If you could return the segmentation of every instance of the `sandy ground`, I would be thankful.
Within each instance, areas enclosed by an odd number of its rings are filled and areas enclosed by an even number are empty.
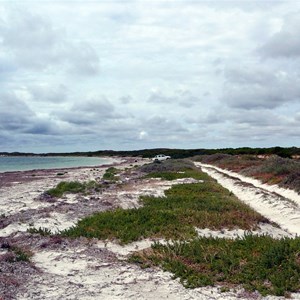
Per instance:
[[[201,167],[204,172],[216,179],[219,183],[232,192],[241,200],[246,203],[267,218],[276,223],[283,229],[295,236],[300,234],[300,196],[295,192],[290,190],[286,190],[275,185],[271,186],[260,182],[259,181],[239,174],[231,171],[221,169],[217,167],[200,163],[195,163],[196,165]]]
[[[154,268],[143,269],[126,261],[128,255],[132,252],[150,247],[153,241],[149,239],[123,246],[115,242],[81,239],[71,240],[54,237],[43,237],[25,232],[30,227],[42,227],[55,231],[67,228],[75,224],[77,220],[96,211],[101,211],[118,207],[129,208],[140,206],[138,200],[140,195],[152,195],[163,196],[165,190],[177,183],[194,182],[193,178],[170,182],[154,179],[140,179],[138,173],[133,169],[121,176],[119,183],[108,187],[100,193],[85,196],[69,195],[55,201],[49,201],[41,196],[45,190],[55,186],[58,182],[76,180],[80,181],[99,180],[108,166],[91,168],[82,168],[61,170],[17,172],[1,177],[0,198],[1,204],[0,217],[0,269],[7,270],[13,274],[5,279],[8,283],[0,288],[0,299],[59,299],[222,299],[262,299],[258,294],[250,294],[242,290],[233,290],[222,294],[219,287],[210,287],[194,289],[185,289],[177,280],[173,280],[170,273]],[[278,223],[276,211],[278,204],[290,209],[285,212],[296,215],[297,205],[290,200],[276,194],[245,183],[241,184],[240,178],[230,178],[230,185],[227,180],[230,176],[209,166],[202,166],[204,170],[217,179],[220,183],[240,196],[249,195],[240,199],[252,205],[251,201],[255,202],[256,197],[261,201],[266,198],[269,219]],[[32,263],[16,265],[15,270],[9,270],[1,260],[1,256],[8,255],[4,246],[8,243],[17,244],[30,250],[33,254]],[[271,234],[276,238],[294,235],[296,223],[285,216],[282,220],[281,229],[268,224],[262,225],[257,234]],[[242,236],[246,233],[240,229],[214,231],[207,229],[197,229],[199,235],[232,238]],[[148,160],[130,158],[115,164],[116,167],[124,170],[135,165],[140,165],[148,162]],[[300,299],[300,295],[294,294],[293,299]],[[278,297],[268,297],[264,299],[281,299]],[[56,175],[63,172],[65,175]]]

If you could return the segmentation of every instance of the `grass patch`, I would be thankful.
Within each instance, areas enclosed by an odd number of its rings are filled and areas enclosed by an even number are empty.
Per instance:
[[[187,178],[193,178],[199,180],[204,180],[209,181],[210,179],[210,177],[204,173],[197,171],[199,170],[189,169],[185,169],[184,171],[170,172],[165,171],[161,172],[152,172],[146,175],[146,178],[160,178],[166,180],[173,180]]]
[[[160,162],[155,162],[148,164],[143,165],[139,167],[139,171],[149,174],[149,173],[160,172],[178,172],[186,170],[195,170],[196,168],[193,162],[187,159],[171,159],[173,160],[168,160]]]
[[[6,245],[5,245],[8,252],[1,256],[0,257],[0,262],[3,261],[10,262],[8,263],[23,262],[29,262],[33,254],[29,251],[16,246],[12,246],[8,244]]]
[[[32,228],[28,228],[27,231],[28,232],[32,234],[38,234],[42,236],[48,236],[52,235],[52,233],[50,229],[46,228],[38,227],[40,228],[30,227]]]
[[[180,280],[185,287],[192,288],[217,284],[226,287],[241,285],[249,291],[258,291],[263,295],[271,294],[279,296],[287,295],[288,293],[298,291],[300,287],[300,263],[299,258],[300,238],[293,239],[287,238],[276,240],[268,236],[260,236],[247,235],[243,238],[240,238],[235,240],[206,238],[200,238],[187,242],[175,242],[171,244],[163,245],[159,243],[154,244],[151,251],[143,251],[133,255],[130,260],[143,266],[158,265],[164,269],[173,273],[175,278],[180,278]]]
[[[47,190],[46,193],[47,194],[53,197],[62,197],[64,193],[87,193],[92,190],[100,190],[102,186],[94,181],[84,182],[83,183],[76,181],[67,182],[63,181],[64,182],[61,182],[54,188]]]
[[[206,180],[202,183],[174,185],[172,188],[165,192],[166,197],[155,197],[149,196],[140,198],[143,206],[137,209],[119,209],[112,211],[101,212],[85,218],[79,221],[76,226],[62,232],[63,236],[76,237],[83,236],[91,238],[108,239],[116,238],[123,243],[127,243],[144,238],[153,237],[160,237],[170,239],[189,239],[197,236],[194,227],[215,229],[239,227],[245,229],[252,229],[260,222],[268,221],[248,206],[241,202],[226,189],[222,187],[216,182],[200,171],[192,171],[197,173],[192,173],[197,177]],[[178,173],[172,174],[162,173],[161,176],[165,178],[175,176],[189,176],[193,175],[188,171],[184,173]]]
[[[119,170],[113,167],[111,167],[107,169],[104,174],[102,179],[104,180],[113,181],[113,182],[118,180],[119,179],[119,175],[118,177],[117,175],[119,171]]]

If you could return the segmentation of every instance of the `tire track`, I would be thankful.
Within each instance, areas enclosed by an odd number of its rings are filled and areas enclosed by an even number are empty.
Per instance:
[[[251,178],[247,178],[239,174],[210,165],[195,162],[196,166],[201,168],[207,174],[218,181],[221,185],[231,191],[242,201],[273,222],[277,223],[281,228],[294,235],[300,235],[300,209],[299,205],[300,201],[300,197],[295,191],[285,190],[276,186],[269,186]]]

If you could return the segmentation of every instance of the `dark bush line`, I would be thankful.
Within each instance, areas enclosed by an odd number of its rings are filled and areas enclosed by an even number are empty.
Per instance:
[[[124,151],[104,150],[84,152],[60,153],[46,153],[42,154],[28,153],[12,152],[14,153],[4,152],[0,152],[0,155],[17,156],[25,156],[23,155],[32,156],[36,155],[39,156],[105,156],[134,156],[132,157],[141,156],[147,158],[153,157],[158,154],[162,154],[169,155],[173,158],[185,158],[194,156],[199,155],[210,155],[218,153],[228,154],[233,155],[238,155],[247,154],[256,155],[263,154],[268,155],[275,154],[282,157],[290,157],[293,155],[300,155],[300,148],[294,147],[285,148],[277,146],[278,147],[264,148],[252,148],[248,147],[234,148],[208,149],[173,149],[165,148],[147,149],[128,151]]]

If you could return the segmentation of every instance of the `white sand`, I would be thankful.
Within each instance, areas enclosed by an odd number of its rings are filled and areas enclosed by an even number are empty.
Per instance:
[[[119,255],[119,261],[112,261],[90,255],[86,252],[84,247],[79,247],[61,251],[46,250],[35,254],[33,258],[34,263],[42,272],[41,274],[32,278],[27,286],[25,293],[17,295],[17,299],[22,300],[53,299],[80,299],[84,300],[91,299],[106,299],[110,300],[117,299],[172,299],[176,300],[187,299],[212,300],[263,299],[276,300],[285,298],[281,297],[269,296],[264,298],[257,295],[253,298],[248,295],[242,290],[236,289],[222,294],[219,287],[208,287],[193,289],[185,289],[178,280],[172,280],[172,274],[154,268],[142,269],[137,266],[130,264],[123,260],[126,255],[138,249],[143,249],[151,244],[151,240],[146,240],[123,246],[118,245],[111,242],[106,244],[99,242],[95,245],[89,246],[101,249],[108,249]],[[300,299],[300,294],[293,294],[291,299]]]
[[[201,166],[205,168],[205,167],[212,168],[215,170],[223,173],[237,178],[244,182],[249,183],[256,187],[263,189],[267,191],[276,193],[284,197],[296,202],[299,206],[300,204],[300,195],[296,192],[290,189],[286,189],[282,188],[277,185],[276,184],[272,185],[265,184],[258,180],[257,179],[241,175],[241,174],[217,167],[212,165],[204,164],[195,161],[195,165]]]
[[[39,276],[33,277],[25,294],[16,296],[18,300],[33,299],[79,299],[83,300],[90,299],[171,299],[177,300],[188,299],[237,299],[234,292],[224,293],[220,293],[218,289],[209,287],[190,290],[183,287],[177,280],[173,280],[170,273],[155,269],[141,269],[140,267],[124,262],[109,262],[94,258],[87,255],[80,249],[67,250],[58,252],[54,251],[45,251],[38,253],[34,256],[34,263],[44,272]]]
[[[283,189],[276,186],[269,186],[258,181],[233,172],[221,169],[214,166],[203,164],[198,162],[194,164],[201,167],[203,171],[218,181],[223,186],[234,193],[240,200],[246,203],[267,218],[272,221],[280,225],[281,228],[295,235],[300,235],[300,209],[297,203],[300,203],[299,195],[292,191]],[[249,185],[243,186],[241,182],[249,183]],[[281,196],[279,195],[285,195],[285,199]]]
[[[112,200],[116,206],[126,209],[132,208],[140,206],[139,200],[140,196],[148,196],[153,195],[159,197],[164,197],[164,192],[172,186],[172,185],[177,184],[201,182],[191,178],[185,178],[172,181],[165,181],[158,179],[147,179],[141,180],[135,184],[128,185],[121,189],[110,190],[98,195],[98,202]],[[26,221],[11,224],[0,230],[0,237],[6,237],[17,232],[24,232],[31,228],[44,228],[49,230],[53,233],[69,228],[75,225],[80,218],[73,214],[69,215],[67,211],[60,213],[55,211],[57,203],[63,203],[74,204],[79,201],[86,201],[88,204],[89,196],[79,198],[77,194],[67,194],[54,203],[47,203],[42,207],[52,206],[53,211],[49,213],[47,217],[40,218],[39,216],[32,213],[32,218]],[[10,210],[11,213],[17,213],[23,211],[18,208],[23,203],[30,204],[30,209],[37,209],[41,208],[40,201],[35,200],[36,194],[28,195],[20,198],[18,203],[15,207],[15,202],[9,202],[10,196],[4,199],[6,207]],[[22,190],[29,191],[32,187],[32,183],[23,183]],[[87,176],[94,173],[86,170],[84,174]],[[75,180],[79,177],[73,175],[69,180]],[[92,176],[87,179],[91,180]],[[80,180],[82,180],[82,176],[80,176]],[[45,186],[49,183],[45,182]]]

